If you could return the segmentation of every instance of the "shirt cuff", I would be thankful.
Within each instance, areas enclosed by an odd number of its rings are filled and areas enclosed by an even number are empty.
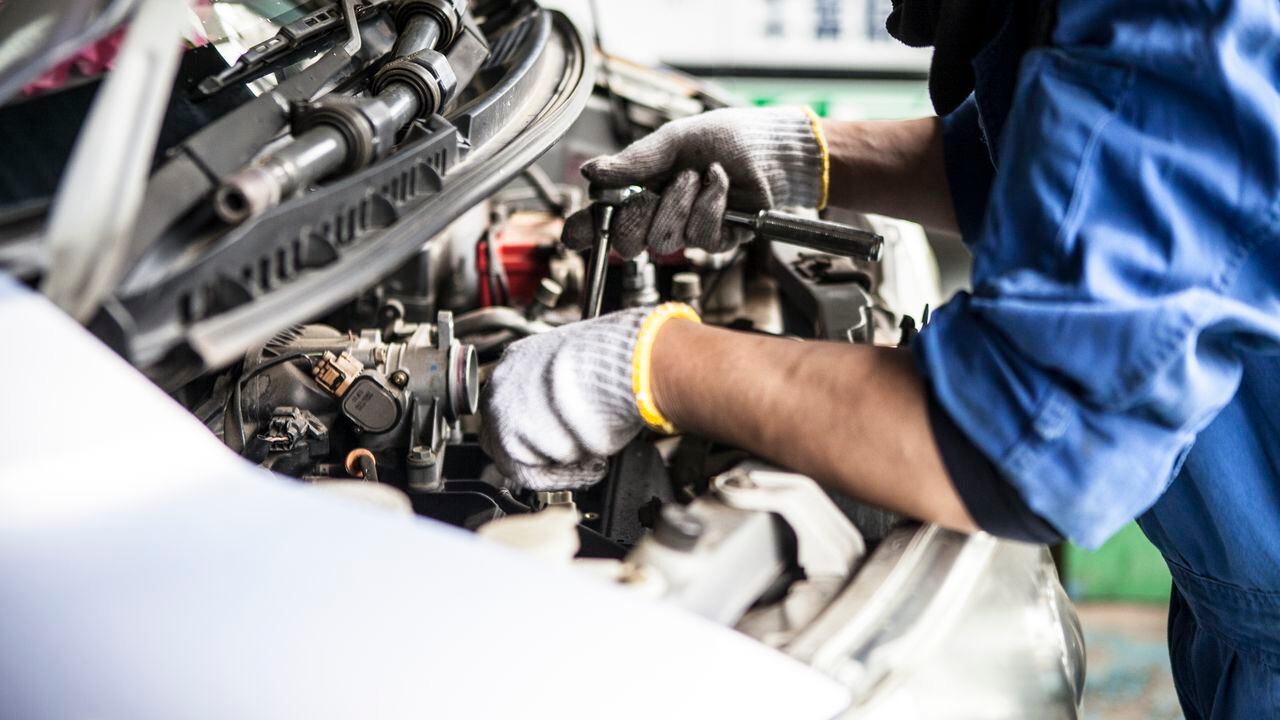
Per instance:
[[[942,118],[944,164],[958,227],[964,240],[969,243],[979,237],[995,174],[995,167],[981,127],[975,99],[972,95],[951,113]]]
[[[952,483],[970,515],[982,530],[995,536],[1031,543],[1056,544],[1063,541],[1063,535],[1044,519],[1029,508],[1017,490],[1000,476],[991,462],[956,425],[931,391],[928,398],[929,422],[935,442]]]
[[[1184,430],[1174,431],[1141,412],[1121,412],[1082,405],[1069,388],[1059,386],[1057,374],[1026,360],[1015,346],[972,307],[980,301],[962,292],[935,312],[912,346],[923,379],[930,384],[937,401],[958,426],[966,429],[973,444],[995,467],[1000,476],[1018,492],[1028,507],[1075,543],[1092,550],[1151,505],[1168,484],[1176,451],[1195,437]]]

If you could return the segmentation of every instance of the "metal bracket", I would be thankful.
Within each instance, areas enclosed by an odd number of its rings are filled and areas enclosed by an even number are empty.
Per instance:
[[[362,38],[360,33],[357,10],[357,0],[340,0],[340,5],[342,16],[348,31],[348,38],[344,45],[344,50],[353,58],[362,46]]]
[[[866,552],[865,542],[856,529],[814,480],[806,476],[777,470],[760,463],[750,462],[714,478],[712,484],[713,493],[727,505],[734,508],[775,513],[781,516],[797,535],[798,561],[810,578],[822,576],[846,576]]]
[[[442,475],[443,453],[448,437],[448,427],[443,421],[439,399],[427,403],[415,402],[413,410],[411,432],[412,441],[406,459],[407,482],[411,489],[421,492],[441,492],[444,488],[444,479]]]

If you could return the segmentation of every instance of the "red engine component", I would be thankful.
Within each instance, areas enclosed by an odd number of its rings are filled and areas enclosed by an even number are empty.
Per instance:
[[[534,302],[534,296],[541,280],[551,275],[550,260],[556,252],[555,247],[563,229],[563,220],[554,214],[538,212],[515,213],[500,225],[492,240],[496,246],[496,252],[491,252],[486,239],[477,244],[476,267],[480,277],[480,302],[482,306],[505,305],[525,306]],[[688,263],[683,249],[668,255],[655,257],[654,261],[661,266],[684,266]],[[611,264],[621,263],[621,258],[615,254],[611,258]]]
[[[481,278],[480,297],[482,305],[506,304],[525,305],[531,304],[540,281],[549,274],[549,259],[560,236],[563,225],[562,219],[548,213],[515,213],[505,221],[493,237],[497,253],[491,252],[484,240],[477,247],[477,268]],[[505,288],[495,286],[494,278],[505,277]],[[491,268],[490,258],[496,259],[500,267]]]

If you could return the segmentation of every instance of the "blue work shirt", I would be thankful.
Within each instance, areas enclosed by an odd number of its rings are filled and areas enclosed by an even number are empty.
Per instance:
[[[974,256],[973,288],[940,308],[916,342],[917,360],[937,402],[1037,516],[1085,547],[1096,547],[1135,516],[1172,567],[1176,587],[1171,645],[1184,706],[1208,716],[1235,717],[1233,701],[1212,698],[1228,681],[1204,677],[1204,664],[1243,660],[1264,679],[1247,681],[1250,717],[1280,717],[1280,492],[1280,63],[1280,4],[1273,0],[1214,1],[1062,0],[1049,42],[1025,50],[1012,20],[974,60],[975,94],[943,120],[947,169],[961,231]]]

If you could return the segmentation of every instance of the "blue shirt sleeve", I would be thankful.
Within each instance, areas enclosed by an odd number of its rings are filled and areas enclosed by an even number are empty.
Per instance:
[[[968,239],[975,256],[974,290],[941,307],[915,343],[917,361],[941,406],[1035,513],[1084,546],[1095,547],[1158,499],[1196,435],[1234,395],[1241,376],[1241,348],[1280,350],[1280,122],[1280,68],[1274,61],[1274,38],[1280,35],[1273,6],[1259,0],[1178,6],[1155,2],[1063,2],[1052,46],[1029,51],[1023,61],[1014,103],[999,139],[999,162],[984,215]],[[949,170],[955,195],[970,191],[956,184],[966,168]],[[955,117],[946,125],[958,138],[965,121]],[[961,153],[947,152],[948,163],[965,163]]]
[[[994,177],[995,169],[980,122],[975,97],[971,95],[963,104],[942,119],[945,165],[957,223],[964,239],[973,239],[978,237]]]
[[[928,415],[931,432],[953,486],[978,527],[992,535],[1027,542],[1043,544],[1055,544],[1062,541],[1062,535],[1042,518],[1029,509],[1018,490],[998,475],[995,468],[941,407],[932,394],[928,403]]]

